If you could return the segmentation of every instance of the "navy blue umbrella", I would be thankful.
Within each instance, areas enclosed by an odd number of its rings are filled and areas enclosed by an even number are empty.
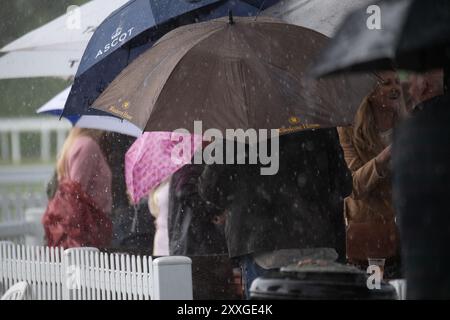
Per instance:
[[[161,37],[168,32],[180,26],[213,19],[227,15],[230,9],[237,16],[255,16],[262,10],[278,2],[280,0],[131,0],[113,13],[98,27],[91,39],[84,53],[62,115],[66,117],[72,115],[107,115],[101,111],[89,108],[95,100],[121,71],[138,56],[153,45]]]

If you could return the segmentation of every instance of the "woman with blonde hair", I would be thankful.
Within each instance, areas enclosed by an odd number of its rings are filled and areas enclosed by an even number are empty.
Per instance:
[[[395,222],[395,215],[392,202],[391,181],[391,142],[394,128],[405,112],[400,81],[395,71],[387,71],[379,74],[377,86],[363,101],[356,115],[353,126],[338,128],[339,135],[345,158],[353,177],[353,190],[351,196],[345,199],[345,216],[347,224],[347,256],[350,262],[366,266],[369,258],[385,258],[388,266],[397,265],[399,254],[398,232]]]
[[[100,146],[104,131],[74,127],[69,134],[64,144],[58,159],[56,168],[58,185],[55,195],[50,201],[43,219],[48,246],[61,246],[65,248],[84,246],[92,246],[101,247],[108,246],[112,236],[110,216],[112,204],[111,189],[111,181],[112,177],[110,169]]]
[[[67,179],[78,182],[83,190],[90,196],[101,210],[106,214],[110,214],[112,205],[111,190],[111,172],[106,159],[100,146],[104,131],[74,127],[69,134],[64,144],[57,162],[57,171],[58,181]]]

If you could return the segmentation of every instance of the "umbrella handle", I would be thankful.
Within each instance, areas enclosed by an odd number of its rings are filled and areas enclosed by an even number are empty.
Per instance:
[[[136,233],[137,229],[138,219],[138,209],[137,205],[132,206],[134,207],[134,215],[131,228],[131,233]]]
[[[233,14],[231,8],[228,13],[229,13],[229,24],[232,25],[234,24]]]

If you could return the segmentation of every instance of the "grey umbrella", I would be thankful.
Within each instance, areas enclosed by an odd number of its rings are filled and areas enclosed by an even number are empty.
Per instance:
[[[449,83],[450,53],[450,0],[383,0],[375,3],[374,11],[372,13],[366,6],[351,13],[337,32],[335,36],[318,58],[312,70],[312,74],[318,77],[346,71],[362,71],[391,68],[393,65],[398,68],[419,71],[423,71],[435,68],[445,68],[447,88]],[[371,20],[374,14],[379,14],[379,28],[372,28]]]

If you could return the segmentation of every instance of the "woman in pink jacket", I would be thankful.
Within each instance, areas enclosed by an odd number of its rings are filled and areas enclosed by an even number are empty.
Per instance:
[[[66,140],[57,163],[57,168],[58,182],[67,179],[73,181],[78,182],[83,190],[89,195],[98,207],[108,216],[111,212],[112,203],[111,190],[111,182],[112,176],[111,171],[104,155],[100,147],[100,141],[104,133],[103,131],[79,128],[75,127],[71,131]]]
[[[93,247],[108,247],[111,241],[112,231],[110,216],[112,207],[111,184],[112,177],[110,168],[100,147],[100,142],[103,135],[102,131],[78,128],[73,128],[65,142],[57,163],[58,188],[53,198],[50,202],[44,215],[43,220],[48,245],[67,248],[88,246]]]

